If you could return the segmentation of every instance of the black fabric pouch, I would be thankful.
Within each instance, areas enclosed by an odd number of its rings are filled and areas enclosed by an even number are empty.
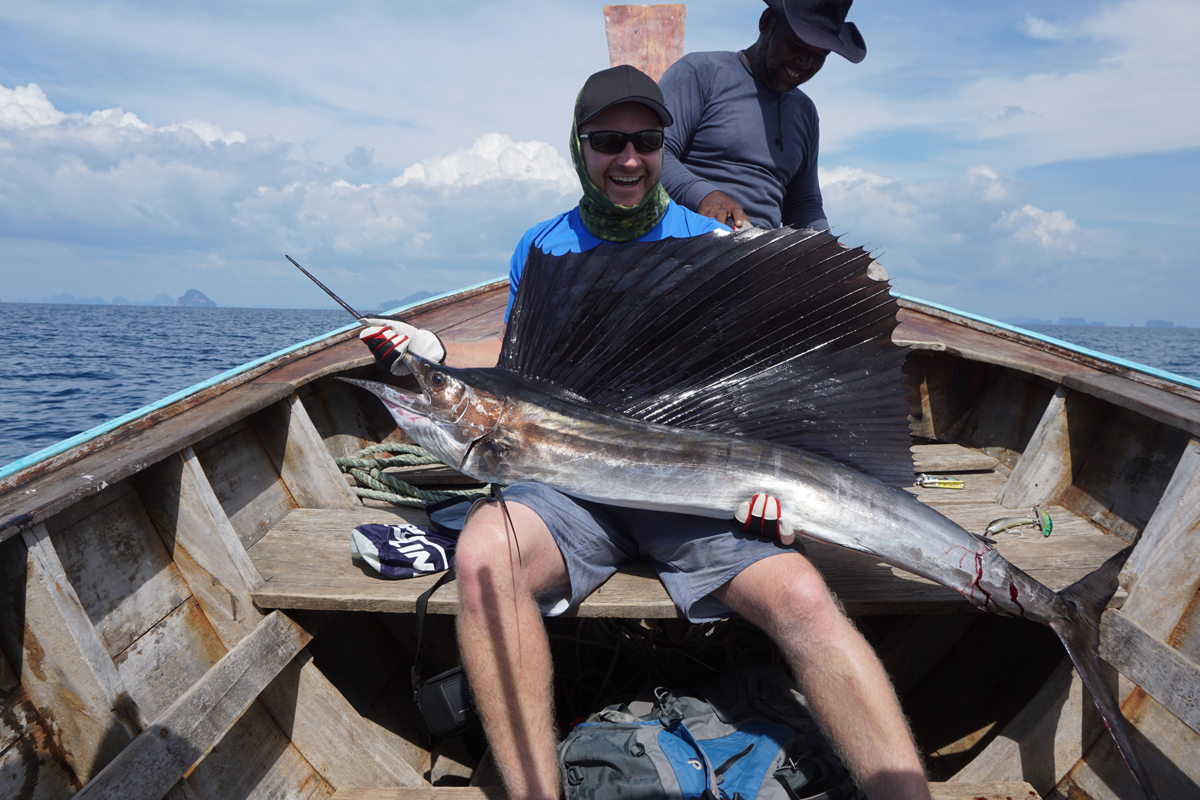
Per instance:
[[[420,652],[424,620],[429,599],[436,590],[454,578],[454,571],[452,567],[431,587],[418,598],[416,612],[416,647],[411,676],[415,702],[431,736],[442,737],[462,732],[479,723],[478,716],[467,678],[462,667],[455,667],[423,681],[420,674]]]
[[[479,721],[468,681],[463,668],[459,666],[436,675],[427,681],[414,683],[414,699],[430,734],[436,737],[445,737],[467,730]]]

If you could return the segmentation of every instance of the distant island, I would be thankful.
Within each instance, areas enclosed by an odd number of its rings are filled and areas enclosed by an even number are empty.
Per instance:
[[[1106,323],[1102,321],[1088,321],[1082,318],[1070,317],[1061,317],[1056,321],[1039,319],[1028,317],[1017,317],[1001,320],[1005,323],[1024,327],[1042,325],[1077,326],[1100,327],[1105,327]]]
[[[373,310],[382,313],[423,300],[429,297],[433,297],[435,293],[428,291],[423,290],[412,293],[403,299],[385,301]]]
[[[1021,327],[1040,326],[1069,326],[1092,327],[1106,327],[1106,323],[1102,321],[1088,321],[1082,318],[1070,317],[1061,317],[1056,321],[1046,320],[1028,317],[1017,317],[1001,320],[1005,323]],[[1177,326],[1171,321],[1151,319],[1146,322],[1144,327],[1151,328],[1164,328],[1185,327],[1187,326]],[[1129,327],[1140,327],[1131,323]]]
[[[76,298],[69,292],[57,294],[38,301],[33,301],[26,299],[21,299],[17,302],[38,302],[48,304],[107,305],[130,306],[165,306],[217,308],[217,304],[197,289],[190,289],[178,298],[174,298],[164,293],[159,294],[150,300],[130,301],[122,296],[115,296],[111,303],[99,297],[89,298]]]
[[[179,298],[176,304],[181,307],[193,307],[216,308],[217,304],[201,292],[195,289],[189,289],[184,295]]]

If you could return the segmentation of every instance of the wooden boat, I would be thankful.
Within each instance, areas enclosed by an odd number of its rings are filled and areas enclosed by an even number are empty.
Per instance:
[[[414,600],[431,579],[384,582],[351,563],[349,531],[362,521],[423,520],[422,512],[358,499],[333,460],[402,436],[373,398],[334,379],[340,375],[371,375],[377,367],[349,328],[262,361],[0,478],[0,564],[3,568],[0,798],[100,797],[429,797],[494,792],[494,774],[479,766],[461,740],[426,744],[409,690]],[[1116,607],[1106,612],[1102,656],[1120,672],[1124,708],[1163,797],[1197,797],[1200,669],[1196,664],[1200,534],[1200,386],[929,304],[905,299],[896,339],[909,347],[918,471],[961,475],[964,490],[913,488],[918,496],[972,530],[1038,502],[1051,508],[1053,535],[1000,533],[1000,551],[1049,586],[1061,589],[1130,541],[1137,542]],[[947,797],[1014,796],[1012,785],[1074,797],[1134,797],[1128,778],[1054,638],[1032,623],[975,613],[956,593],[854,553],[813,545],[810,551],[846,607],[880,648]],[[687,656],[688,637],[658,582],[636,567],[617,575],[553,633],[608,647],[648,647],[651,659]],[[496,336],[500,329],[508,286],[496,281],[405,310],[410,320],[452,339]],[[454,662],[450,617],[434,617],[427,667]],[[454,612],[453,583],[435,595],[430,607],[436,615]],[[427,483],[447,482],[445,472],[415,467]],[[559,663],[564,679],[581,666]]]
[[[372,358],[350,326],[252,363],[0,471],[0,798],[360,798],[470,798],[503,796],[476,733],[430,743],[411,702],[414,600],[433,580],[383,581],[351,562],[350,529],[367,521],[424,520],[423,511],[359,498],[335,462],[371,444],[404,440],[376,400],[334,379],[339,376],[378,377]],[[908,347],[916,471],[961,476],[964,489],[913,488],[914,494],[972,531],[1037,503],[1051,509],[1053,534],[999,533],[1000,552],[1051,588],[1064,588],[1131,541],[1137,544],[1103,628],[1102,651],[1161,798],[1200,796],[1200,384],[928,303],[902,297],[896,341]],[[954,592],[855,553],[811,545],[812,558],[884,659],[928,758],[937,798],[1139,797],[1054,636],[1032,623],[978,613]],[[636,565],[616,575],[571,617],[551,621],[563,723],[662,675],[709,674],[747,660],[777,658],[763,637],[737,623],[689,627],[645,567]],[[498,280],[403,309],[408,320],[450,339],[477,340],[499,335],[508,288]],[[422,659],[427,673],[456,662],[451,619],[457,595],[452,583],[433,597]],[[447,468],[391,469],[427,486],[456,483]]]

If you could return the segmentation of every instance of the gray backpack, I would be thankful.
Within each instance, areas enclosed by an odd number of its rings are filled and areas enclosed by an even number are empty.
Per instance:
[[[861,800],[862,796],[805,705],[785,669],[777,665],[739,669],[693,692],[658,690],[652,712],[639,716],[624,705],[609,706],[576,727],[558,747],[566,800],[644,800],[667,798],[710,800]]]

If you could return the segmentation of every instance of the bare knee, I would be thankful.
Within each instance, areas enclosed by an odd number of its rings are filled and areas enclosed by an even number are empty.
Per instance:
[[[768,632],[777,641],[797,636],[814,640],[833,641],[846,633],[852,626],[817,570],[804,558],[795,553],[759,561],[749,567],[728,585],[725,600],[734,610]]]
[[[493,606],[502,597],[511,601],[513,594],[528,596],[540,592],[565,580],[565,565],[556,544],[542,520],[529,507],[509,502],[507,517],[496,503],[482,503],[472,511],[459,538],[455,555],[455,563],[459,584],[460,601],[467,612]]]

